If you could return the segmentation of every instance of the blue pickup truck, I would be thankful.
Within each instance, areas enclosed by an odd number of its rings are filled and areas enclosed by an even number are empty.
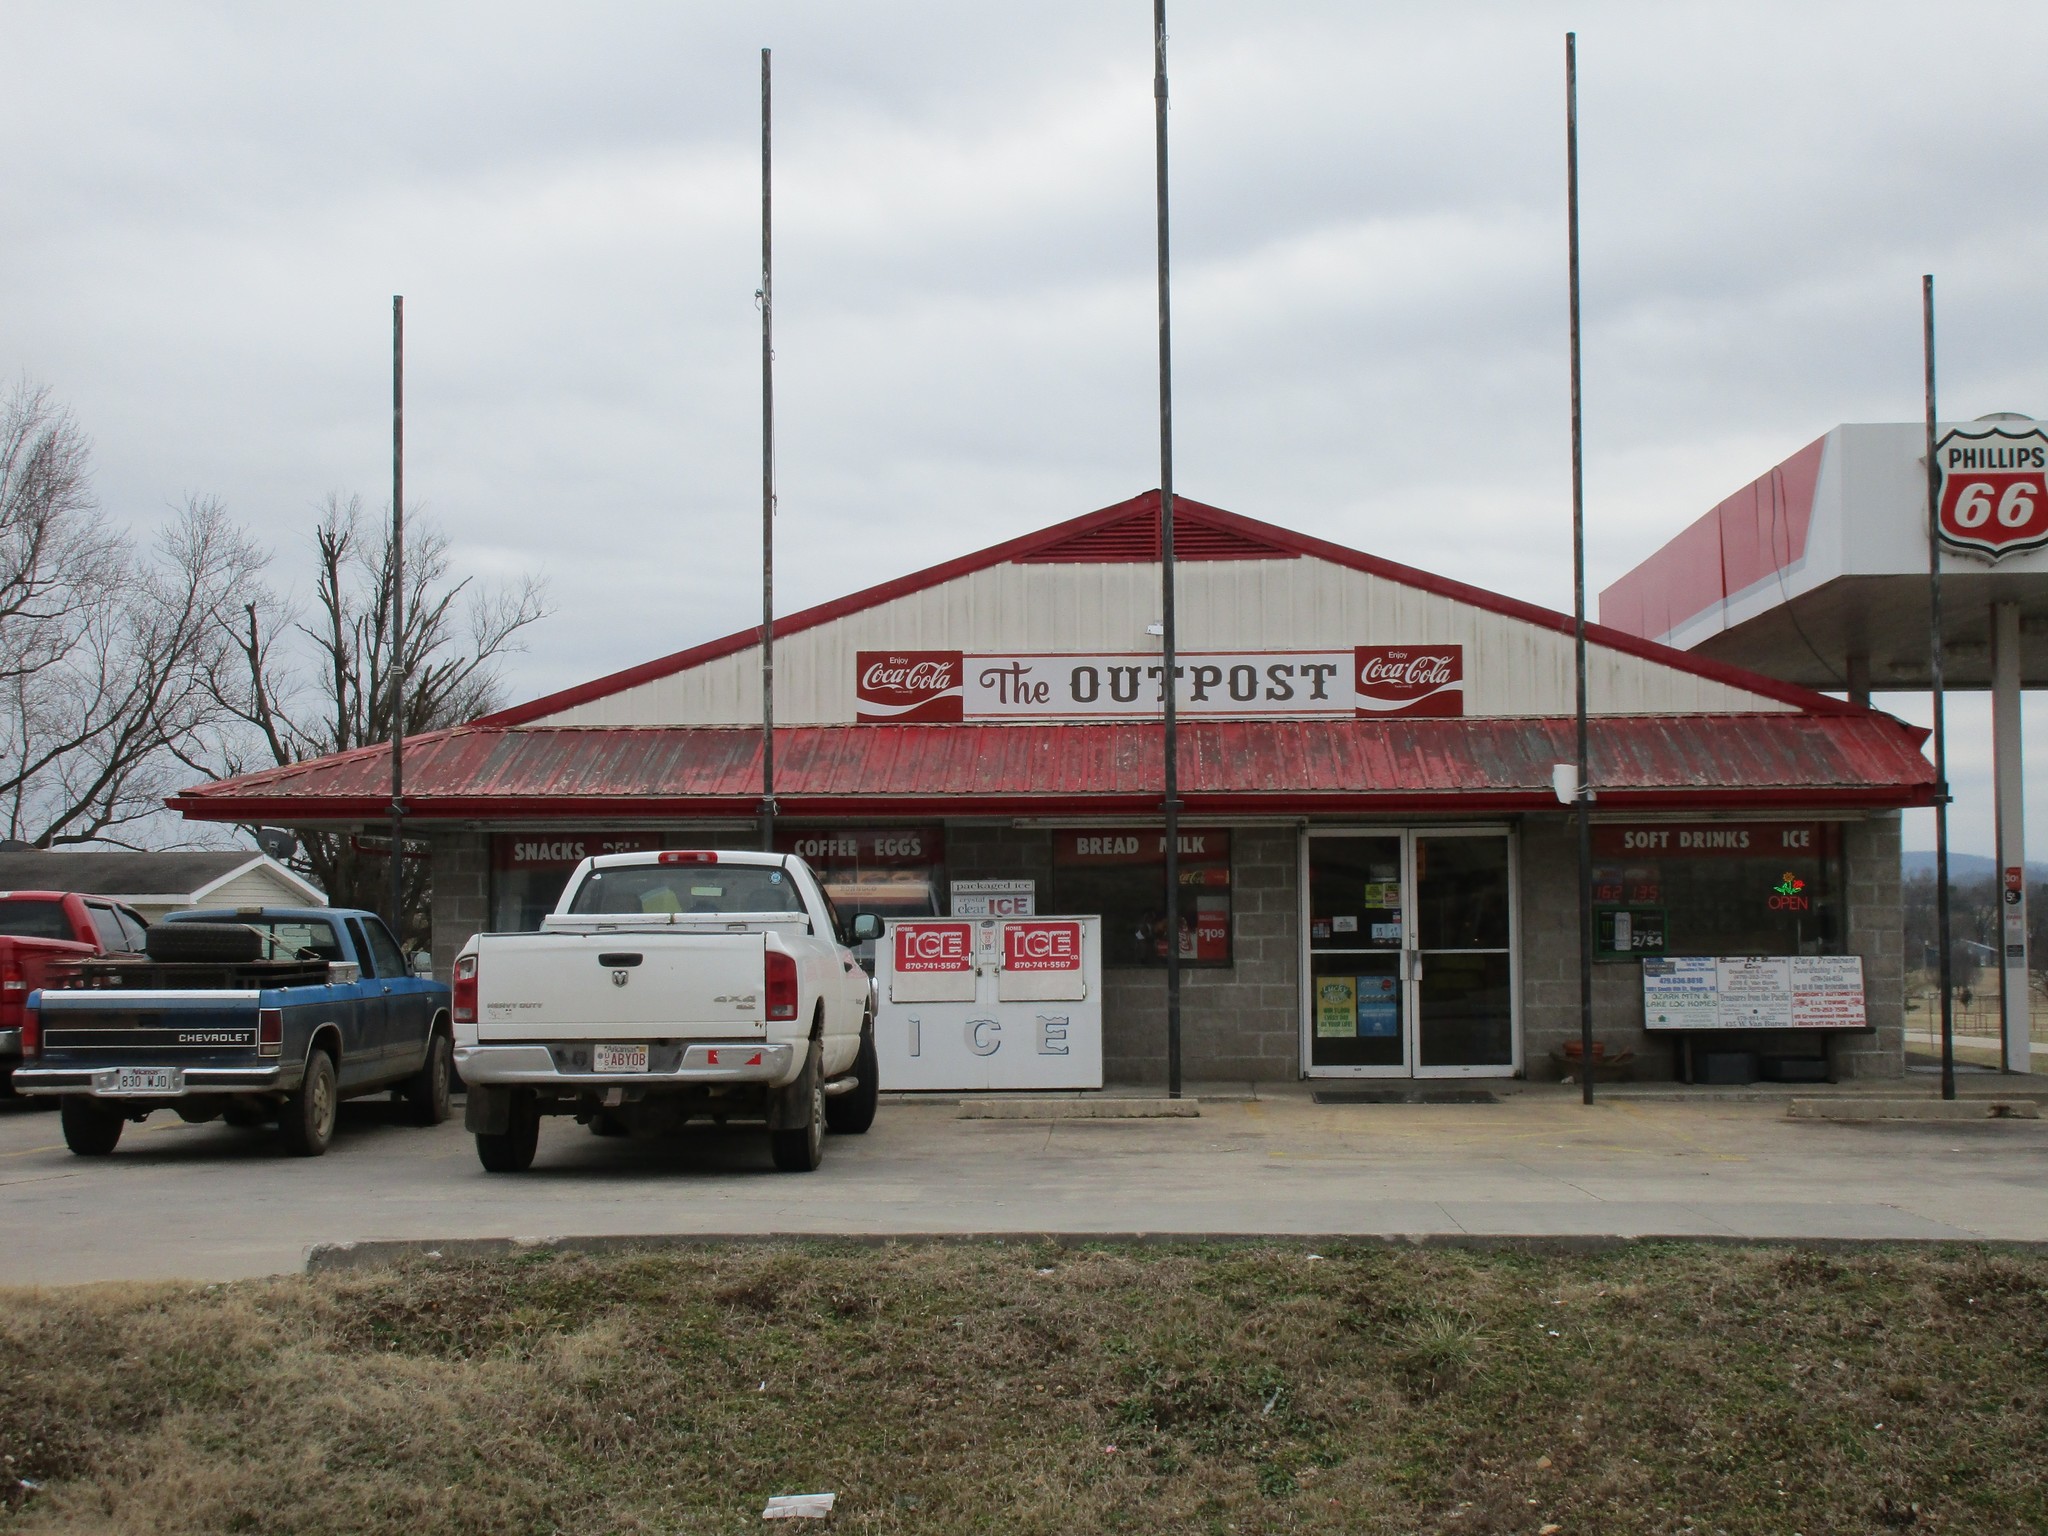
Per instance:
[[[64,967],[29,998],[23,1026],[23,1063],[13,1076],[20,1093],[59,1097],[65,1143],[79,1156],[102,1156],[114,1151],[126,1123],[167,1107],[192,1124],[221,1118],[238,1127],[274,1123],[287,1152],[318,1157],[332,1140],[339,1100],[389,1089],[407,1101],[417,1123],[432,1125],[448,1117],[452,1073],[448,986],[411,972],[398,945],[375,913],[344,909],[251,909],[177,913],[147,931],[144,955],[80,960]]]

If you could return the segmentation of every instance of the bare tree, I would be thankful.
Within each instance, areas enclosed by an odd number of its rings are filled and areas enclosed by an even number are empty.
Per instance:
[[[392,665],[401,638],[393,634],[390,598],[392,550],[388,517],[368,518],[358,497],[328,496],[313,533],[314,577],[310,606],[289,605],[264,591],[245,601],[234,625],[235,672],[222,680],[217,697],[243,727],[243,741],[225,741],[221,761],[228,773],[246,771],[262,761],[280,765],[389,742],[392,730]],[[408,736],[452,726],[498,708],[502,700],[499,660],[523,648],[522,632],[547,614],[544,582],[531,577],[501,588],[452,578],[447,539],[410,506],[405,567],[403,732]],[[316,833],[305,837],[295,863],[337,903],[381,909],[388,904],[388,851],[348,835]],[[400,937],[424,939],[429,880],[424,859],[408,863]]]
[[[226,720],[213,683],[234,655],[228,623],[267,558],[208,499],[189,498],[149,552],[142,554],[101,513],[90,492],[90,445],[72,417],[43,390],[20,384],[0,404],[0,819],[7,835],[43,848],[88,842],[136,846],[163,836],[163,799],[203,738]]]

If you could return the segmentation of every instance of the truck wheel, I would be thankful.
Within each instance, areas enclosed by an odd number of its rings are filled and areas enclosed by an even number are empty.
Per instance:
[[[826,1105],[817,1042],[813,1043],[799,1092],[807,1092],[809,1107],[803,1125],[770,1131],[773,1160],[777,1170],[787,1172],[806,1172],[815,1170],[821,1164],[826,1123]]]
[[[449,1117],[452,1073],[452,1045],[447,1034],[437,1028],[430,1039],[426,1059],[420,1070],[406,1081],[401,1091],[414,1123],[421,1126],[439,1125]]]
[[[511,1093],[507,1129],[502,1133],[477,1133],[475,1138],[478,1157],[483,1169],[493,1173],[518,1173],[529,1169],[535,1156],[540,1118],[534,1097],[530,1089]]]
[[[316,1049],[309,1056],[304,1077],[299,1087],[288,1095],[279,1115],[278,1130],[283,1147],[291,1156],[316,1157],[327,1151],[335,1129],[338,1101],[337,1081],[333,1059],[323,1050]]]
[[[88,1096],[67,1094],[62,1097],[60,1107],[61,1128],[68,1148],[77,1156],[98,1157],[110,1154],[119,1142],[125,1123],[125,1117],[102,1106]]]
[[[859,1086],[844,1094],[826,1100],[826,1120],[829,1130],[836,1134],[864,1134],[872,1126],[878,1103],[878,1060],[870,1026],[863,1030],[860,1047],[852,1070]]]

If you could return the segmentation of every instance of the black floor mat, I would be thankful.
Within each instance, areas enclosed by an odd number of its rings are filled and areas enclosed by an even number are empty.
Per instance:
[[[1385,1089],[1330,1090],[1313,1093],[1313,1102],[1324,1105],[1381,1104],[1489,1104],[1499,1102],[1498,1096],[1490,1090],[1461,1088],[1389,1088]]]

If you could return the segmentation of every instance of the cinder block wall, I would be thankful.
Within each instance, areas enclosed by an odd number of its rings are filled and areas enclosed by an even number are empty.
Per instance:
[[[449,978],[454,958],[467,939],[488,926],[489,842],[484,832],[439,829],[430,834],[432,869],[432,954],[436,977],[444,981]]]
[[[1522,823],[1520,853],[1524,1046],[1528,1077],[1554,1080],[1562,1074],[1554,1049],[1579,1035],[1576,839],[1571,819],[1560,816],[1528,816]],[[1896,1077],[1903,1072],[1903,934],[1900,889],[1900,819],[1893,813],[1844,825],[1847,949],[1863,958],[1868,1012],[1876,1033],[1833,1037],[1829,1045],[1837,1077]],[[1635,964],[1594,965],[1594,1033],[1612,1052],[1631,1047],[1637,1054],[1637,1078],[1676,1078],[1676,1041],[1644,1031],[1639,968]],[[1755,1036],[1766,1049],[1811,1050],[1810,1036]]]
[[[1294,828],[1233,828],[1233,963],[1229,968],[1183,970],[1183,1078],[1188,1082],[1292,1080],[1300,1076],[1298,968],[1298,854]],[[1104,1070],[1107,1083],[1161,1083],[1167,1078],[1164,972],[1113,967],[1104,973]],[[1036,880],[1041,911],[1049,911],[1052,888],[1050,831],[1002,824],[948,823],[947,860],[949,878],[1030,878]]]

